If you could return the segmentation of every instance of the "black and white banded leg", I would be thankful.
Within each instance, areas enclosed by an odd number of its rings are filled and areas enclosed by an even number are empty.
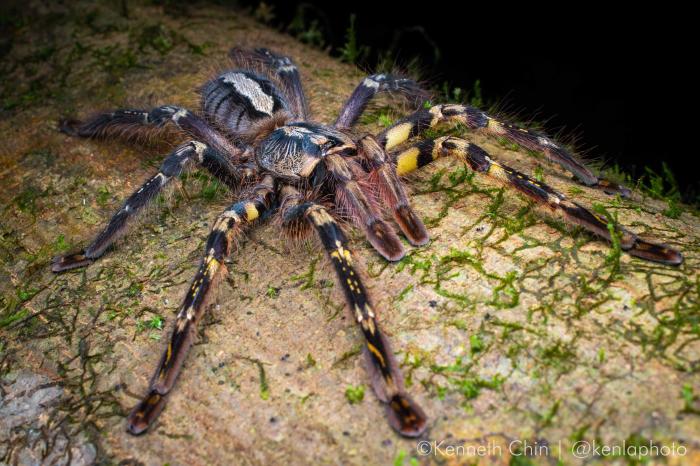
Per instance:
[[[230,254],[235,237],[241,233],[243,226],[251,223],[263,216],[270,207],[275,188],[273,178],[267,175],[252,191],[251,195],[242,201],[235,203],[218,216],[206,243],[203,259],[179,310],[170,339],[150,383],[148,393],[133,409],[128,417],[127,429],[132,434],[137,435],[145,432],[161,412],[165,404],[167,395],[171,391],[195,337],[196,327],[207,307],[207,301],[216,285],[217,278],[225,272],[224,260]]]
[[[137,137],[144,131],[163,128],[166,124],[171,123],[177,128],[194,139],[202,142],[216,149],[221,153],[236,156],[241,155],[241,149],[233,145],[230,141],[198,115],[182,107],[171,105],[163,105],[150,110],[136,109],[119,109],[109,112],[94,115],[83,121],[67,119],[59,121],[59,129],[63,132],[72,136],[105,138],[110,137],[116,137],[126,139]]]
[[[349,98],[343,106],[334,124],[335,128],[345,129],[349,129],[353,127],[373,97],[379,93],[384,92],[394,93],[404,97],[413,104],[420,105],[428,98],[428,94],[414,81],[410,79],[402,78],[388,74],[375,74],[366,77],[355,89]]]
[[[354,265],[352,254],[345,236],[341,228],[325,208],[317,204],[309,202],[292,206],[287,202],[287,209],[283,214],[286,224],[304,218],[314,227],[335,270],[338,281],[343,290],[346,301],[365,339],[364,350],[366,365],[374,391],[378,399],[385,405],[388,421],[391,427],[405,437],[419,437],[427,428],[427,417],[421,408],[408,394],[404,386],[403,378],[388,340],[379,327],[376,314],[366,290]]]
[[[541,134],[512,124],[497,120],[479,109],[470,106],[451,104],[441,104],[428,108],[423,108],[396,123],[381,133],[378,138],[381,144],[388,150],[395,148],[409,139],[422,133],[429,128],[433,128],[442,123],[449,122],[459,123],[470,129],[479,130],[498,137],[503,137],[528,149],[543,153],[548,158],[572,173],[579,181],[585,185],[598,188],[609,194],[618,193],[624,197],[628,197],[632,194],[629,189],[606,180],[598,178],[591,170],[573,157],[564,147]]]
[[[464,139],[447,136],[432,140],[425,140],[401,150],[393,154],[399,175],[404,175],[424,166],[441,157],[453,156],[466,162],[473,171],[485,174],[524,194],[541,206],[548,208],[552,213],[560,215],[564,220],[581,227],[608,241],[612,241],[611,233],[608,227],[608,221],[567,198],[547,185],[539,182],[507,166],[492,160],[486,151]],[[621,247],[628,254],[648,260],[676,266],[684,261],[682,255],[677,251],[665,245],[660,245],[645,241],[633,233],[618,227]]]
[[[79,267],[86,266],[98,258],[120,237],[124,234],[130,221],[137,217],[144,209],[174,178],[178,177],[186,170],[195,165],[210,167],[221,159],[221,155],[201,142],[191,141],[181,145],[165,158],[159,169],[158,173],[148,179],[139,189],[129,196],[122,206],[114,215],[106,226],[85,250],[54,258],[52,265],[52,272],[60,272]]]

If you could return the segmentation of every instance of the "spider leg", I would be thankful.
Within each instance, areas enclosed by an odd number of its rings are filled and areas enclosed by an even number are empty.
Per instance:
[[[399,94],[416,104],[420,104],[427,98],[428,94],[414,81],[410,79],[401,78],[388,74],[375,74],[367,77],[357,86],[342,108],[334,126],[343,129],[349,129],[353,127],[373,97],[380,92],[390,92]]]
[[[171,105],[163,105],[150,110],[134,109],[118,109],[110,112],[93,115],[84,121],[66,119],[59,121],[59,129],[66,134],[82,137],[104,137],[115,136],[127,139],[136,137],[146,130],[160,129],[171,121],[180,130],[188,134],[193,138],[217,149],[219,152],[232,155],[241,152],[232,143],[217,130],[211,127],[204,119],[184,108]]]
[[[258,48],[254,50],[242,49],[237,46],[230,50],[229,55],[236,64],[244,68],[249,68],[251,64],[259,64],[266,68],[271,77],[276,79],[283,87],[284,92],[290,103],[292,112],[297,119],[301,120],[306,120],[308,116],[308,107],[299,72],[296,66],[289,57],[278,55],[271,51],[265,48]]]
[[[443,104],[421,109],[401,120],[382,132],[378,138],[386,149],[391,149],[426,130],[444,122],[456,122],[462,124],[471,129],[479,129],[496,136],[503,137],[528,149],[540,152],[570,172],[585,185],[598,188],[609,194],[618,193],[624,197],[630,197],[631,193],[628,188],[597,177],[584,165],[573,157],[566,149],[545,136],[533,131],[500,121],[480,110],[471,106],[450,104]]]
[[[185,358],[192,344],[196,326],[205,311],[207,299],[215,285],[215,280],[225,269],[223,262],[230,252],[234,238],[239,234],[243,226],[256,220],[269,209],[274,191],[274,182],[271,176],[266,176],[258,185],[253,188],[252,195],[245,200],[235,203],[219,215],[206,242],[204,257],[179,310],[169,343],[151,380],[148,393],[133,409],[129,415],[127,428],[130,433],[136,435],[143,433],[153,422],[164,407],[167,395],[172,388],[181,369]]]
[[[445,156],[455,156],[465,161],[474,171],[486,174],[516,189],[541,205],[558,214],[571,223],[581,226],[587,230],[611,242],[611,234],[608,228],[608,221],[567,198],[547,185],[539,182],[511,168],[492,160],[486,152],[478,146],[460,138],[447,136],[432,140],[426,140],[397,152],[394,157],[399,175],[403,175],[427,164],[438,158]],[[671,265],[679,265],[683,260],[681,253],[665,245],[660,245],[644,241],[632,232],[619,228],[621,248],[629,254],[644,259]]]
[[[352,311],[365,339],[364,351],[366,359],[366,364],[376,396],[385,405],[388,421],[392,428],[402,435],[408,437],[416,437],[421,435],[427,427],[427,417],[418,404],[411,399],[404,387],[403,378],[394,357],[388,340],[381,331],[367,292],[353,264],[352,254],[348,246],[348,242],[341,228],[325,208],[312,202],[298,203],[288,202],[289,198],[297,194],[293,188],[285,187],[281,196],[287,197],[286,208],[283,214],[283,222],[288,223],[304,218],[313,225],[334,268],[340,285],[343,289],[346,300]]]
[[[398,237],[391,227],[385,222],[379,213],[372,196],[368,196],[365,192],[366,188],[360,185],[357,180],[367,175],[357,161],[342,158],[338,153],[325,156],[325,167],[335,183],[336,201],[340,209],[349,213],[355,223],[363,229],[369,241],[376,250],[389,261],[396,261],[402,258],[405,253],[404,249]]]
[[[404,187],[397,174],[395,165],[387,159],[387,154],[372,135],[361,138],[358,142],[359,153],[370,170],[368,178],[370,184],[378,187],[380,200],[392,211],[394,219],[413,246],[423,246],[430,240],[427,231],[420,217],[416,215],[412,208]]]
[[[60,272],[88,265],[102,255],[125,231],[130,220],[134,219],[165,187],[172,179],[178,177],[188,168],[196,163],[207,168],[230,185],[234,185],[242,178],[251,173],[236,173],[230,162],[208,146],[198,141],[191,141],[181,145],[165,158],[157,174],[151,177],[125,201],[121,208],[114,215],[106,226],[85,250],[54,258],[52,265],[52,272]]]

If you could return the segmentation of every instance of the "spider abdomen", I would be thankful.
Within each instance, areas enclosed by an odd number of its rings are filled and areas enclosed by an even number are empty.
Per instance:
[[[356,149],[353,140],[343,133],[325,125],[305,122],[298,122],[288,124],[273,131],[256,149],[255,154],[257,162],[260,167],[276,176],[294,180],[309,177],[318,163],[327,155],[331,153],[354,153]]]
[[[229,71],[208,82],[201,89],[201,108],[208,118],[221,128],[233,134],[245,132],[249,130],[252,124],[259,120],[272,117],[276,112],[289,110],[289,104],[284,96],[275,86],[272,81],[249,71]]]

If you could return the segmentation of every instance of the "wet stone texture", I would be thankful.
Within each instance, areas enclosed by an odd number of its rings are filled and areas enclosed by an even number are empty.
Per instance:
[[[579,439],[604,445],[671,446],[685,455],[647,457],[651,463],[700,464],[699,219],[687,211],[675,219],[663,215],[666,205],[635,192],[632,200],[621,200],[572,184],[569,175],[540,158],[494,139],[469,135],[495,157],[531,174],[536,168],[545,181],[587,207],[599,202],[635,233],[679,247],[687,259],[680,268],[655,265],[623,254],[617,260],[606,243],[544,216],[527,201],[466,170],[457,160],[443,160],[409,180],[416,209],[426,220],[433,241],[426,248],[412,249],[400,263],[390,264],[376,255],[356,231],[351,234],[359,261],[413,396],[426,408],[432,426],[425,439],[443,445],[425,458],[416,451],[417,442],[394,435],[369,387],[359,352],[361,337],[344,308],[330,268],[317,245],[285,245],[273,225],[260,225],[244,240],[227,262],[228,271],[163,415],[149,434],[136,438],[126,434],[124,416],[142,394],[162,350],[181,299],[195,271],[213,218],[233,199],[207,177],[192,174],[166,198],[160,199],[134,231],[111,252],[88,268],[54,276],[49,270],[51,256],[86,244],[132,190],[153,171],[169,147],[71,139],[55,130],[58,117],[135,104],[176,103],[196,107],[195,87],[225,64],[224,56],[231,45],[266,46],[292,56],[299,64],[316,120],[330,122],[363,74],[232,11],[209,7],[183,11],[131,6],[126,13],[117,7],[90,3],[73,7],[30,5],[33,21],[17,20],[3,59],[0,169],[0,292],[0,463],[5,464],[312,464],[532,464],[633,463],[629,456],[574,458],[570,449]],[[361,131],[378,131],[386,114],[396,117],[383,100],[363,120]],[[447,446],[463,447],[465,455],[453,456]],[[345,395],[366,388],[364,398]]]

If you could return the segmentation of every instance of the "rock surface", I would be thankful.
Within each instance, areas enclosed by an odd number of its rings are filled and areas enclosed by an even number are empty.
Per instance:
[[[401,439],[390,430],[368,384],[359,353],[361,339],[333,281],[332,271],[316,244],[285,245],[274,225],[260,225],[242,242],[227,264],[229,270],[167,407],[152,432],[137,438],[125,434],[124,416],[146,388],[183,295],[195,271],[211,221],[232,199],[205,177],[189,176],[179,189],[153,209],[119,246],[89,268],[55,276],[48,270],[52,255],[86,244],[132,190],[154,170],[167,148],[71,139],[55,130],[58,118],[126,105],[174,103],[197,107],[195,88],[225,63],[226,52],[232,45],[265,46],[292,56],[299,65],[316,120],[329,122],[363,74],[233,11],[212,7],[175,11],[158,7],[133,7],[127,12],[90,2],[71,7],[32,6],[33,21],[17,26],[4,65],[1,162],[0,277],[0,462],[10,464],[89,464],[96,461],[125,464],[408,464],[418,462],[460,464],[534,464],[627,463],[636,459],[632,454],[603,457],[571,449],[581,440],[602,445],[654,446],[647,460],[672,464],[700,464],[700,252],[700,219],[687,211],[675,219],[663,215],[665,204],[635,193],[632,200],[620,200],[573,184],[568,174],[535,156],[479,135],[469,135],[495,157],[530,174],[537,168],[545,181],[588,207],[599,202],[635,233],[679,247],[687,261],[679,268],[660,266],[629,257],[609,258],[609,245],[583,232],[548,219],[517,195],[465,170],[457,160],[442,160],[410,180],[415,207],[429,226],[432,242],[393,265],[378,257],[358,233],[352,233],[358,262],[364,266],[372,295],[414,395],[430,415],[431,429],[424,440],[441,446],[423,457],[416,441]],[[387,108],[380,104],[363,119],[362,131],[377,131]],[[366,386],[363,400],[350,404],[346,389]]]

